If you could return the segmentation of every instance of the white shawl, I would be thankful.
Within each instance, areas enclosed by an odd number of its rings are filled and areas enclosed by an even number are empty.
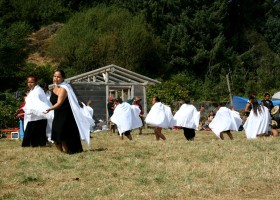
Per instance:
[[[173,123],[173,116],[170,107],[165,105],[160,102],[156,102],[152,107],[150,111],[146,117],[145,122],[153,126],[164,128],[172,127]]]
[[[238,131],[239,128],[242,123],[242,119],[240,117],[239,113],[235,111],[233,111],[225,107],[220,107],[220,108],[217,112],[214,118],[209,125],[209,127],[219,138],[221,132],[229,130]]]
[[[47,119],[48,123],[47,122],[46,133],[47,137],[50,138],[51,134],[51,130],[54,112],[50,111],[49,113],[45,114],[45,111],[52,105],[50,101],[48,100],[46,95],[42,88],[38,85],[37,85],[30,91],[25,100],[25,106],[23,107],[24,113],[24,129],[25,131],[28,122],[31,121],[35,121],[43,119]]]
[[[250,114],[245,123],[243,126],[246,134],[246,137],[249,139],[256,138],[258,134],[263,134],[268,132],[269,125],[271,117],[268,109],[267,108],[267,107],[261,105],[261,111],[260,113],[258,109],[257,111],[257,115],[256,116],[253,110],[251,110]]]
[[[139,118],[140,110],[137,106],[131,105],[125,102],[121,103],[122,104],[117,105],[112,116],[111,117],[111,121],[117,125],[118,131],[120,135],[125,132],[133,129],[138,128],[142,126],[142,122],[140,116]]]
[[[176,126],[188,128],[193,129],[197,129],[199,124],[200,114],[194,106],[190,104],[183,104],[174,116],[174,124],[172,125]]]
[[[63,82],[59,84],[59,86],[64,88],[67,92],[68,97],[69,101],[75,120],[78,127],[81,139],[81,140],[85,140],[88,145],[90,145],[90,127],[94,125],[94,122],[90,114],[87,109],[85,109],[81,108],[79,104],[76,96],[72,88],[69,83]]]

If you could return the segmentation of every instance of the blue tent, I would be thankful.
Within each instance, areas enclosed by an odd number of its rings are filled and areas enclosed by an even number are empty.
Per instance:
[[[246,98],[238,96],[233,96],[233,105],[235,110],[244,110],[247,102],[248,100],[248,98]],[[272,100],[272,101],[275,107],[276,105],[280,106],[280,100]],[[258,100],[259,104],[261,101],[262,100]]]

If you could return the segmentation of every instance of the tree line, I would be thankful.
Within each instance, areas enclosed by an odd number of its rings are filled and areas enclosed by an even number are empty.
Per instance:
[[[115,64],[133,71],[161,80],[163,84],[149,88],[152,92],[168,103],[183,96],[187,96],[196,101],[228,101],[229,97],[226,76],[230,77],[231,90],[234,95],[247,96],[252,92],[257,92],[260,98],[264,92],[274,93],[279,90],[280,38],[280,0],[195,0],[191,1],[173,0],[107,0],[102,2],[95,0],[50,0],[46,1],[32,0],[0,0],[0,75],[1,93],[7,90],[14,91],[24,87],[26,75],[30,73],[38,74],[44,82],[50,82],[53,66],[47,63],[42,66],[31,64],[26,59],[31,51],[28,39],[31,33],[38,30],[42,27],[58,22],[63,23],[63,27],[52,37],[47,52],[69,76],[74,75],[99,68],[109,64]]]

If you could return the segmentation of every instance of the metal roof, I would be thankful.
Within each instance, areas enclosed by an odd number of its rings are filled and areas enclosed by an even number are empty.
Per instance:
[[[131,71],[120,67],[116,65],[112,64],[97,69],[65,79],[66,83],[92,83],[98,85],[146,85],[150,84],[161,83],[161,82],[150,78]],[[54,87],[50,84],[50,88]]]

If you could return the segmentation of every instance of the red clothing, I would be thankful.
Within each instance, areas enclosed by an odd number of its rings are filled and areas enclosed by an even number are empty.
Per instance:
[[[133,104],[134,105],[139,107],[140,111],[140,115],[141,117],[144,113],[141,105],[134,101]]]
[[[18,114],[22,114],[25,112],[21,109],[25,106],[25,102],[21,103],[23,104],[20,104],[19,110],[20,109],[18,112]],[[19,116],[20,119],[23,120],[24,120],[24,115]]]

